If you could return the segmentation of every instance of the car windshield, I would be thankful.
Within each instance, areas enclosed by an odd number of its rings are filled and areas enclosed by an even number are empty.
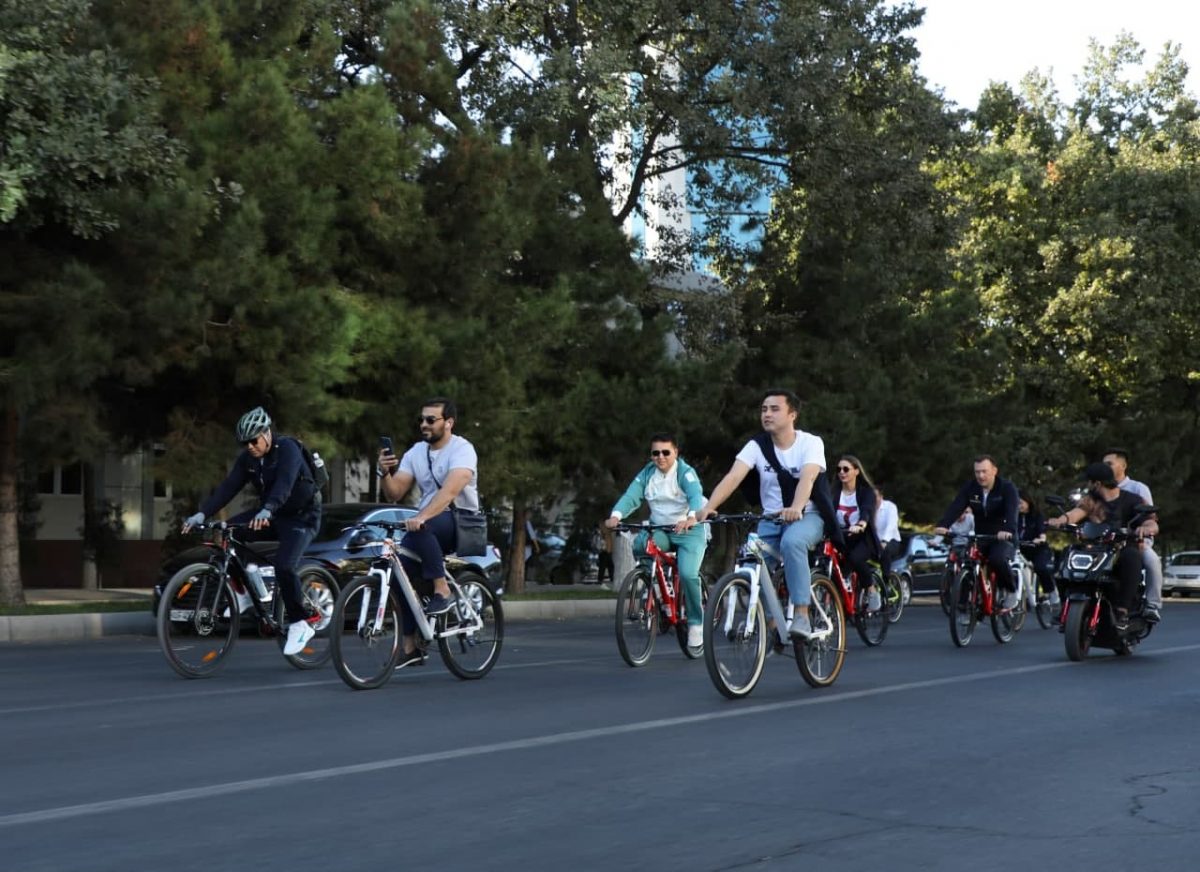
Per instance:
[[[1178,554],[1172,557],[1170,561],[1170,565],[1175,566],[1195,566],[1200,565],[1200,552],[1191,552]]]

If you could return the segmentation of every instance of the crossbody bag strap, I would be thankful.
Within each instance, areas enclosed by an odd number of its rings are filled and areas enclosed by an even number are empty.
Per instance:
[[[433,464],[431,452],[431,447],[427,444],[427,462],[429,469],[430,476],[432,477],[439,490],[441,489],[442,485],[436,476],[433,469]]]

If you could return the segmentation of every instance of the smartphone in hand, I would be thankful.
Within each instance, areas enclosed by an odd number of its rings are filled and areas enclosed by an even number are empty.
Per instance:
[[[394,453],[392,439],[388,436],[380,436],[380,447],[382,452],[389,455],[393,455]]]

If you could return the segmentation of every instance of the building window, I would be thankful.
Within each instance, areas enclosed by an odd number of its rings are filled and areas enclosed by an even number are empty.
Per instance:
[[[45,495],[82,495],[83,469],[81,461],[65,466],[57,466],[39,473],[38,480],[38,493]]]
[[[168,498],[172,497],[172,489],[169,482],[161,478],[156,474],[153,479],[153,496],[156,498]],[[154,461],[154,468],[157,469],[157,460],[167,453],[165,444],[159,443],[155,443],[152,448]]]

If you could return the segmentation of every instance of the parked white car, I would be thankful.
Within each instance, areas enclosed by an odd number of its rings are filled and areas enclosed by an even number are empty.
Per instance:
[[[1191,596],[1193,591],[1200,591],[1200,551],[1184,551],[1172,555],[1164,567],[1163,595],[1177,594],[1181,596]]]

